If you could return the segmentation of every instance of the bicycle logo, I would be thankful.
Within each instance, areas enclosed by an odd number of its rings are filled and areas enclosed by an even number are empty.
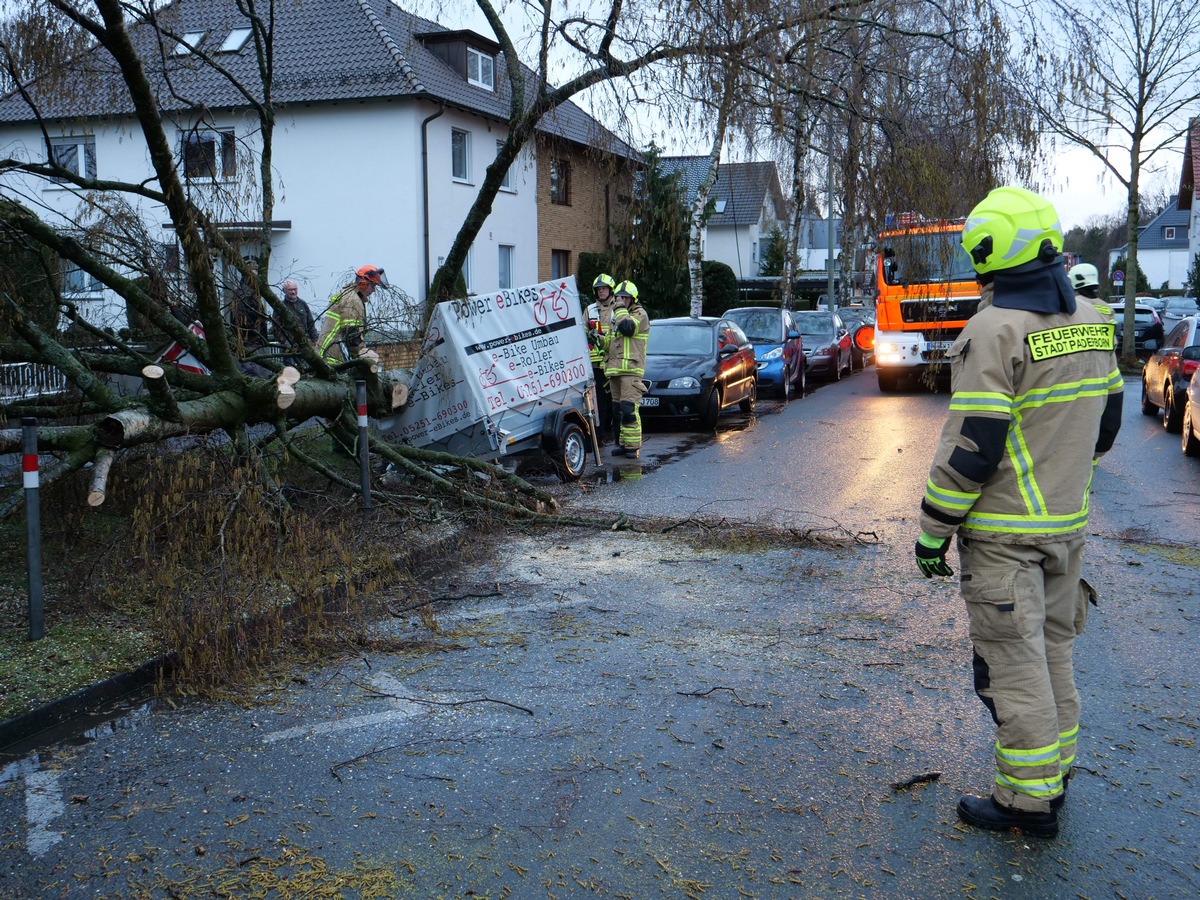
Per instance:
[[[550,300],[550,309],[554,314],[557,320],[561,321],[567,318],[568,312],[566,300],[558,289],[546,287],[540,290],[539,299],[535,302],[533,311],[535,320],[539,326],[545,326],[548,321],[547,300]]]

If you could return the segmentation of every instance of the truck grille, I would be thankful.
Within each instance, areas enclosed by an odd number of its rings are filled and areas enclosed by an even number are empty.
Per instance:
[[[935,298],[901,301],[900,306],[901,319],[905,324],[931,322],[967,320],[977,312],[979,298],[975,298],[957,298],[953,299]]]

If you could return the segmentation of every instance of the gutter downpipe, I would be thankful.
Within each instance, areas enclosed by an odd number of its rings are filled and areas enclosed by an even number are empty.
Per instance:
[[[424,230],[424,269],[425,273],[424,284],[422,289],[423,301],[427,301],[431,281],[430,274],[430,225],[428,175],[428,140],[427,125],[444,114],[446,105],[444,101],[440,101],[438,111],[428,116],[423,120],[421,129],[422,145],[421,153],[422,159],[423,224]]]

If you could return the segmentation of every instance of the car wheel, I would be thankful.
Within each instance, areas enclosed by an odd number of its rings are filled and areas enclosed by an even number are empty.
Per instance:
[[[719,416],[721,407],[721,401],[718,388],[714,387],[710,393],[704,410],[701,416],[701,423],[705,430],[715,430]]]
[[[1196,429],[1200,424],[1195,420],[1193,407],[1189,399],[1185,404],[1182,425],[1182,450],[1185,455],[1191,457],[1200,457],[1200,440],[1197,436]]]
[[[1141,404],[1141,411],[1144,416],[1154,416],[1159,414],[1159,409],[1149,399],[1146,387],[1145,378],[1142,379]]]
[[[1168,433],[1179,433],[1181,429],[1183,412],[1181,408],[1175,401],[1175,393],[1173,387],[1169,384],[1163,387],[1164,404],[1163,425]]]
[[[788,371],[785,364],[782,382],[782,388],[781,392],[782,398],[785,402],[789,400],[791,395],[794,375]]]
[[[742,412],[747,415],[752,415],[756,409],[757,389],[757,378],[753,378],[750,391],[747,397],[740,401],[739,405]]]
[[[833,369],[830,380],[836,382],[841,380],[842,375],[842,371],[840,363],[840,356],[835,353],[832,369]]]
[[[589,446],[584,432],[577,422],[568,422],[564,427],[559,440],[559,446],[553,458],[555,470],[562,481],[569,482],[578,480],[586,468]]]
[[[807,390],[807,364],[805,359],[801,366],[799,380],[798,394],[800,398],[803,398]]]

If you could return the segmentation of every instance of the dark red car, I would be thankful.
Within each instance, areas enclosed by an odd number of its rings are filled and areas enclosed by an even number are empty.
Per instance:
[[[1189,316],[1180,320],[1164,339],[1162,349],[1155,350],[1143,367],[1142,378],[1141,410],[1147,417],[1162,414],[1164,426],[1168,432],[1177,433],[1181,431],[1188,386],[1200,362],[1195,351],[1183,352],[1191,348],[1200,347],[1200,316]]]

